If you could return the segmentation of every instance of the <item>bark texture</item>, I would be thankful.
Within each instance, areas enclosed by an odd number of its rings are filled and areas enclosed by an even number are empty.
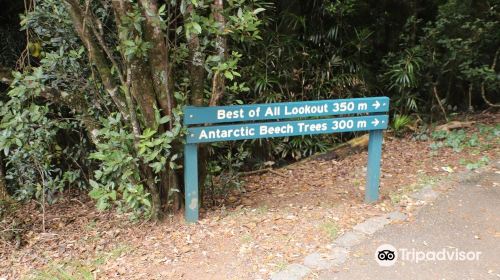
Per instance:
[[[227,41],[224,35],[225,24],[225,19],[222,13],[223,11],[223,0],[214,0],[212,7],[212,13],[215,20],[218,24],[218,35],[216,36],[215,43],[217,53],[221,61],[226,61]],[[212,92],[211,97],[209,102],[209,106],[216,106],[224,94],[225,88],[225,79],[223,73],[217,72],[214,75],[212,82]]]
[[[119,55],[113,52],[114,47],[110,47],[103,38],[102,32],[95,27],[103,25],[94,15],[81,5],[78,0],[65,0],[72,19],[75,30],[87,50],[90,64],[95,68],[98,75],[106,92],[112,99],[114,104],[132,129],[137,157],[138,143],[142,132],[147,128],[159,132],[163,132],[172,128],[170,121],[165,125],[159,124],[156,115],[156,110],[160,110],[160,116],[172,116],[172,111],[175,104],[172,91],[173,85],[171,69],[169,62],[169,49],[165,35],[160,25],[160,20],[158,12],[158,2],[154,0],[140,0],[137,7],[126,1],[111,1],[116,27],[125,28],[126,17],[133,13],[134,9],[139,9],[145,19],[141,24],[143,29],[142,34],[134,28],[130,28],[131,37],[142,36],[142,39],[152,45],[147,50],[146,57],[136,54],[129,56],[121,49]],[[177,182],[176,173],[169,170],[165,170],[156,175],[146,162],[140,161],[140,167],[141,181],[147,188],[151,195],[153,216],[158,219],[161,215],[162,208],[169,200],[170,188]],[[89,124],[87,128],[93,131],[89,119]],[[118,40],[126,40],[121,35]],[[116,60],[121,56],[121,64]]]
[[[0,155],[0,202],[12,202],[12,200],[9,194],[8,194],[6,181],[5,178],[5,170],[4,168],[2,155]]]

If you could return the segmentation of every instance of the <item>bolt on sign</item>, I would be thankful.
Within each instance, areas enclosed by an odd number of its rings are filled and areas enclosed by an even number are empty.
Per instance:
[[[265,138],[338,133],[342,132],[369,131],[368,162],[365,198],[366,202],[372,202],[378,200],[381,155],[383,130],[387,128],[388,124],[389,97],[370,97],[364,98],[328,100],[297,102],[260,104],[230,106],[202,107],[187,106],[184,110],[184,123],[187,127],[184,161],[185,201],[185,217],[188,222],[197,222],[199,212],[198,171],[198,161],[197,152],[199,143]]]

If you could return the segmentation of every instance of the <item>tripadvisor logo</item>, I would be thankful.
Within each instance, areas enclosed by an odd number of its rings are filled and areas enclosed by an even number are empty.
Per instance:
[[[478,261],[482,252],[478,251],[463,251],[456,248],[446,248],[436,251],[420,251],[413,248],[410,249],[406,248],[401,248],[397,249],[393,246],[389,244],[380,245],[375,252],[375,261],[381,266],[388,267],[394,265],[399,258],[404,261],[416,263],[428,261]]]
[[[380,246],[376,249],[375,255],[375,259],[380,266],[388,267],[394,265],[397,260],[398,256],[397,251],[395,247],[389,244],[384,244]]]

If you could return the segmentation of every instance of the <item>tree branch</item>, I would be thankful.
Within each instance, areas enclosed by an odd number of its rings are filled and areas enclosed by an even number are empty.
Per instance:
[[[204,102],[204,89],[205,71],[203,65],[203,56],[200,49],[200,43],[199,38],[196,33],[191,33],[189,38],[187,38],[188,42],[189,56],[189,64],[188,68],[190,73],[190,80],[191,94],[190,101],[191,105],[198,106],[203,106]],[[193,5],[188,5],[186,9],[186,17],[190,17],[193,13]]]
[[[485,84],[484,80],[481,84],[481,95],[486,104],[490,106],[491,107],[499,108],[500,106],[500,104],[495,104],[488,100],[486,96],[485,89]],[[492,64],[490,69],[494,71],[495,71],[497,60],[500,53],[500,47],[496,50]]]
[[[445,118],[447,122],[448,120],[448,118],[445,110],[443,106],[437,91],[437,85],[433,85],[433,92],[436,99],[440,108],[443,113],[443,114]]]
[[[90,63],[95,65],[101,78],[104,87],[106,91],[110,96],[118,109],[125,119],[129,118],[124,100],[118,94],[118,85],[115,83],[111,73],[111,70],[102,51],[89,32],[89,30],[85,28],[85,20],[81,9],[77,0],[65,0],[66,6],[67,6],[74,24],[75,30],[87,49]]]
[[[105,53],[115,69],[118,75],[120,81],[123,86],[126,82],[123,75],[122,71],[118,64],[114,58],[113,54],[109,49],[106,44],[101,34],[97,29],[96,26],[102,26],[102,22],[97,18],[93,16],[94,15],[89,13],[85,15],[85,19],[86,18],[88,17],[91,22],[90,26],[95,37],[96,37],[99,44]]]
[[[218,33],[215,40],[215,47],[218,55],[220,59],[220,61],[224,61],[226,58],[227,46],[227,42],[225,36],[223,35],[225,26],[225,19],[222,14],[223,8],[223,0],[214,0],[212,7],[212,13],[214,18],[219,25],[218,28]],[[217,71],[214,74],[212,82],[212,92],[211,97],[209,102],[209,106],[216,106],[218,102],[223,95],[225,90],[225,80],[223,74]]]
[[[145,22],[146,40],[152,43],[153,47],[149,51],[150,60],[149,61],[150,66],[158,102],[164,114],[171,116],[174,105],[174,101],[170,83],[172,83],[168,58],[168,45],[160,25],[160,20],[158,12],[158,4],[156,0],[140,0],[140,4],[143,10],[143,14],[146,18]]]
[[[87,102],[84,97],[84,92],[74,92],[70,94],[63,96],[60,91],[53,89],[49,88],[41,92],[40,91],[40,96],[50,102],[56,103],[63,106],[73,109],[81,115],[81,121],[88,133],[90,139],[96,146],[99,142],[96,132],[100,129],[100,122],[95,119],[89,112],[89,107]]]

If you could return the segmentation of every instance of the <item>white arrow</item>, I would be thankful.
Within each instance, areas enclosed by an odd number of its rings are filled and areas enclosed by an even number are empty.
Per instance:
[[[377,101],[379,100],[375,101],[375,103],[371,105],[376,109],[378,109],[380,107],[380,103]]]
[[[371,123],[375,126],[377,126],[379,123],[379,121],[376,117]]]

